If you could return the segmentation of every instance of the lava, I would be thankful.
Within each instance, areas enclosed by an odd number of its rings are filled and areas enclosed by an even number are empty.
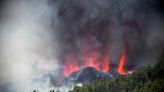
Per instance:
[[[72,55],[69,54],[65,59],[64,72],[63,72],[65,76],[67,76],[73,72],[77,71],[81,68],[88,67],[93,67],[100,71],[104,72],[108,72],[110,68],[109,63],[110,65],[109,60],[110,62],[109,57],[108,53],[107,55],[106,53],[102,59],[97,58],[99,57],[98,56],[97,54],[99,54],[95,52],[93,55],[93,53],[91,54],[90,52],[90,54],[86,51],[85,55],[84,56],[84,63],[81,65],[80,66],[77,62],[77,59]],[[126,50],[124,49],[120,58],[118,66],[116,70],[119,74],[124,75],[128,74],[128,71],[124,70],[124,67],[126,59]],[[100,60],[102,61],[100,62],[99,60]]]
[[[67,76],[73,72],[74,72],[79,70],[79,66],[77,65],[68,64],[65,68],[64,71],[64,75]]]
[[[95,42],[90,35],[86,35],[86,37],[82,38],[80,41],[81,57],[82,62],[79,65],[78,61],[79,62],[76,56],[72,53],[70,53],[66,54],[64,62],[64,68],[63,72],[65,76],[67,76],[73,72],[77,71],[81,68],[88,67],[93,67],[100,71],[104,72],[108,72],[109,70],[109,55],[106,53],[101,52],[99,47],[97,47],[98,42]]]
[[[124,70],[124,68],[126,57],[126,50],[124,49],[121,57],[118,65],[117,71],[119,74],[126,75],[128,72]]]
[[[95,43],[98,43],[93,41],[96,41],[92,39],[90,35],[86,34],[85,36],[87,36],[85,38],[81,39],[81,44],[82,54],[84,62],[82,66],[83,67],[93,67],[97,69],[97,70],[101,70],[100,66],[101,62],[100,61],[100,57],[98,48],[97,48]]]
[[[65,76],[67,76],[73,72],[78,71],[80,69],[78,64],[77,61],[73,55],[69,54],[69,55],[65,57],[65,65],[64,63],[65,67],[64,65],[64,71],[63,72]]]
[[[80,40],[80,56],[81,58],[79,59],[76,54],[77,53],[72,52],[68,52],[65,57],[64,64],[63,72],[65,76],[67,76],[73,72],[77,71],[81,68],[88,67],[93,67],[100,71],[104,72],[108,72],[110,68],[110,58],[108,53],[109,52],[105,50],[100,47],[96,46],[98,45],[98,41],[97,43],[90,35],[88,35],[86,36]],[[126,49],[123,49],[122,55],[121,55],[118,66],[116,70],[119,74],[123,75],[128,74],[128,72],[124,70],[124,68],[126,57]],[[84,62],[80,62],[79,60],[83,61]]]
[[[109,70],[109,57],[107,53],[104,57],[103,62],[102,66],[103,64],[101,71],[106,72],[110,71]]]

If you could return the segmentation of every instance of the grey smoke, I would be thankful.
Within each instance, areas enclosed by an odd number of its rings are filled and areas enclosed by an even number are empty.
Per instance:
[[[159,11],[158,6],[159,1],[151,0],[102,0],[77,0],[60,0],[55,3],[59,3],[58,7],[58,18],[60,22],[59,24],[61,28],[60,28],[58,37],[60,42],[63,54],[60,56],[64,56],[65,52],[69,52],[69,51],[74,53],[80,57],[81,56],[79,42],[84,37],[86,33],[88,34],[96,40],[97,44],[100,44],[100,47],[96,47],[101,50],[99,51],[102,55],[103,50],[108,51],[111,60],[109,61],[112,63],[118,63],[121,53],[123,48],[126,48],[127,52],[127,64],[136,65],[136,66],[154,64],[159,58],[161,54],[164,41],[163,33],[163,18],[162,11]],[[85,61],[79,60],[80,63]]]

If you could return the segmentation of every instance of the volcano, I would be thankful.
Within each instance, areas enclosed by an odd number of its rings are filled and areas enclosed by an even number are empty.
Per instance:
[[[103,80],[113,78],[119,77],[117,76],[122,75],[124,74],[120,74],[117,70],[116,66],[119,66],[114,64],[113,64],[110,66],[112,66],[110,70],[108,72],[104,72],[95,68],[96,67],[85,67],[81,68],[78,70],[71,73],[67,76],[55,76],[51,75],[51,78],[50,78],[53,82],[52,81],[53,85],[58,86],[62,86],[64,84],[69,85],[71,83],[76,84],[80,83],[84,84],[85,83],[89,83],[89,84],[94,81],[97,80]],[[130,69],[130,66],[126,66],[128,70],[129,69]],[[129,70],[127,71],[129,75],[129,72],[131,70]]]
[[[110,70],[112,64],[108,63],[110,62],[109,57],[108,55],[104,55],[103,60],[100,60],[100,62],[97,55],[93,56],[95,55],[91,56],[93,55],[89,56],[88,55],[86,59],[85,57],[84,63],[83,65],[79,65],[77,60],[73,55],[69,54],[69,58],[68,56],[66,59],[67,62],[65,62],[63,72],[64,76],[66,76],[66,77],[70,75],[70,74],[74,72],[75,73],[77,72],[75,71],[83,72],[83,70],[89,71],[93,71],[91,73],[92,74],[94,70],[95,72],[95,69],[99,71],[106,73],[108,73]],[[128,74],[128,72],[125,68],[125,66],[128,66],[125,64],[126,58],[126,50],[124,49],[121,56],[120,57],[119,63],[116,65],[118,66],[113,69],[116,70],[119,74],[124,75]],[[91,66],[92,67],[95,68],[92,70]],[[83,69],[80,68],[82,67]],[[91,75],[92,76],[95,74]]]
[[[95,80],[98,79],[106,79],[110,77],[108,74],[109,73],[105,73],[100,71],[95,68],[91,67],[87,67],[83,68],[78,71],[74,72],[68,76],[68,80],[70,81],[74,81],[76,83],[90,83]]]

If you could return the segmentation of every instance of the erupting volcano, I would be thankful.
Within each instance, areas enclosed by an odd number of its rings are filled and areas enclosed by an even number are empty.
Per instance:
[[[110,62],[109,47],[108,45],[103,47],[104,46],[98,45],[101,43],[93,37],[90,33],[84,32],[79,40],[79,48],[78,46],[79,53],[72,51],[74,50],[68,50],[71,52],[66,52],[65,54],[64,61],[64,65],[63,72],[64,76],[67,76],[72,73],[81,69],[81,68],[92,67],[98,70],[99,71],[105,72],[109,72],[110,68]],[[122,55],[120,57],[119,63],[117,69],[115,69],[118,73],[123,75],[128,73],[124,70],[125,59],[126,57],[126,50],[127,49],[123,48]]]
[[[73,72],[77,71],[81,68],[92,67],[100,71],[104,72],[108,72],[109,70],[109,56],[107,52],[105,51],[100,51],[100,48],[102,48],[98,46],[98,42],[94,42],[96,41],[92,38],[92,36],[87,34],[87,36],[85,33],[85,38],[84,36],[81,40],[80,38],[80,50],[81,48],[80,53],[81,53],[80,56],[80,60],[79,57],[76,57],[78,56],[74,54],[76,53],[70,53],[66,54],[64,61],[64,65],[63,72],[65,76],[67,76]],[[83,62],[80,62],[81,61]]]
[[[76,62],[72,63],[66,63],[65,67],[64,68],[64,75],[67,76],[71,73],[77,71],[81,68],[88,67],[93,67],[100,71],[104,72],[108,72],[109,70],[109,57],[105,56],[107,57],[104,57],[102,64],[101,66],[98,61],[95,60],[95,58],[91,57],[86,60],[85,61],[84,65],[83,66],[79,66]]]
[[[85,38],[81,40],[80,49],[81,47],[81,57],[82,59],[80,60],[84,62],[80,63],[79,62],[79,57],[76,57],[75,53],[70,53],[66,54],[64,61],[64,65],[63,72],[64,76],[67,76],[72,73],[81,69],[81,68],[92,67],[100,71],[104,72],[108,72],[110,69],[110,58],[108,53],[106,52],[108,51],[103,51],[101,52],[98,47],[96,47],[95,43],[90,36],[89,36],[85,37]],[[125,61],[126,57],[126,51],[124,48],[123,51],[119,61],[119,63],[116,70],[119,74],[124,75],[128,73],[124,70],[124,66],[126,59]]]

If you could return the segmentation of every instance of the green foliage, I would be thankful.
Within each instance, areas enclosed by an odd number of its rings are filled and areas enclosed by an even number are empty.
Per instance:
[[[147,66],[149,67],[142,67],[138,69],[131,75],[119,76],[116,78],[111,78],[104,80],[96,80],[94,81],[90,84],[85,84],[82,86],[81,87],[75,86],[73,90],[69,92],[163,92],[164,88],[164,58],[163,60],[159,60],[161,61],[153,67]]]

